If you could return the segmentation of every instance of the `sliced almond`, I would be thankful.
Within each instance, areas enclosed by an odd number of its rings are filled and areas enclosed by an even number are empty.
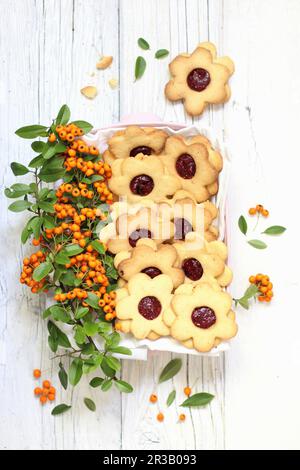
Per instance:
[[[80,90],[82,94],[83,95],[87,98],[89,99],[93,99],[97,96],[98,92],[97,88],[94,86],[86,86]]]
[[[96,69],[102,69],[100,70],[108,68],[111,64],[113,60],[113,57],[111,56],[103,56],[96,65]]]
[[[114,79],[111,79],[108,81],[110,88],[115,89],[117,88],[119,83],[118,79],[112,78]]]

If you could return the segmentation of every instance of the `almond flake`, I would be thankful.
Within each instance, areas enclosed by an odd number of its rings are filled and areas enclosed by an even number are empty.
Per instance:
[[[108,68],[111,64],[113,60],[113,57],[111,56],[103,56],[96,65],[96,68],[102,70]]]
[[[115,89],[117,88],[119,83],[118,80],[119,79],[112,78],[114,79],[110,79],[108,82],[111,89]]]
[[[89,99],[93,99],[97,96],[98,92],[97,88],[94,86],[86,86],[80,90],[82,94],[83,95],[87,98]]]

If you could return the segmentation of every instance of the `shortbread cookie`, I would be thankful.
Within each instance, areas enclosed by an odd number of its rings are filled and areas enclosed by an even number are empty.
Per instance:
[[[134,159],[130,157],[116,160],[112,165],[112,177],[108,180],[109,189],[116,195],[126,197],[129,203],[138,202],[144,199],[150,199],[157,202],[165,197],[173,195],[180,187],[179,179],[174,176],[165,173],[164,167],[158,157],[154,156],[146,156],[142,154],[138,154]]]
[[[164,315],[168,313],[172,297],[173,282],[169,276],[162,274],[152,279],[147,274],[139,273],[130,279],[126,288],[127,293],[124,291],[120,296],[120,301],[117,295],[116,308],[116,314],[118,319],[122,321],[132,321],[127,325],[129,330],[137,339],[152,338],[154,332],[155,338],[168,335],[170,331],[164,321]]]
[[[120,277],[128,281],[135,275],[141,272],[147,274],[151,279],[161,274],[166,274],[171,278],[174,288],[178,287],[179,285],[183,283],[185,276],[181,268],[175,267],[175,264],[177,260],[177,251],[172,245],[162,245],[157,248],[154,242],[152,247],[142,243],[142,239],[135,248],[131,252],[129,258],[125,259],[118,263],[118,272]]]
[[[157,215],[156,212],[147,207],[146,208],[142,208],[135,214],[131,215],[126,213],[119,216],[115,223],[115,235],[107,241],[107,247],[110,252],[114,254],[131,250],[136,246],[138,240],[145,238],[150,238],[158,245],[174,236],[174,224],[169,220]]]
[[[195,287],[192,291],[188,290],[187,293],[175,294],[171,302],[172,310],[168,310],[164,317],[165,321],[171,328],[171,336],[182,342],[188,347],[193,347],[200,352],[208,352],[221,340],[227,340],[235,336],[237,332],[237,325],[235,321],[235,314],[231,309],[232,303],[232,299],[229,294],[221,291],[217,292],[207,284],[202,284]]]
[[[167,98],[172,101],[183,100],[186,111],[193,116],[200,115],[208,104],[218,104],[226,102],[230,97],[230,89],[228,83],[230,77],[234,71],[234,65],[232,61],[229,57],[217,57],[216,48],[212,43],[207,42],[199,44],[192,54],[179,54],[169,65],[170,73],[172,77],[165,87],[165,93]]]
[[[164,152],[158,156],[169,174],[179,179],[181,188],[191,193],[198,202],[204,202],[217,192],[218,188],[218,175],[221,169],[219,164],[214,167],[214,161],[209,161],[209,153],[205,145],[201,143],[186,143],[182,137],[176,136],[172,136],[167,139]]]
[[[185,240],[186,235],[190,232],[197,232],[204,236],[205,240],[208,241],[216,240],[218,237],[218,231],[217,227],[213,226],[213,221],[218,217],[218,210],[214,204],[208,200],[203,203],[197,204],[196,200],[193,195],[185,191],[181,190],[176,192],[171,200],[167,200],[160,204],[160,212],[174,222],[175,229],[174,238],[175,241]]]
[[[125,130],[117,131],[108,141],[108,150],[113,158],[120,158],[135,157],[141,153],[145,155],[151,155],[160,153],[164,146],[168,134],[161,130],[155,128],[149,127],[128,126]]]
[[[220,287],[224,287],[229,285],[232,279],[232,272],[226,264],[227,254],[227,246],[221,241],[206,242],[203,237],[198,234],[192,233],[188,233],[185,240],[177,242],[172,245],[176,248],[178,255],[178,267],[182,268],[185,274],[185,283],[199,284],[205,282],[212,285],[216,280]]]

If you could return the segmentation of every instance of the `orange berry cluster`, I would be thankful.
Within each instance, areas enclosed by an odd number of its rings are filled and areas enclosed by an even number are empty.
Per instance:
[[[253,215],[260,214],[265,217],[268,217],[269,213],[269,211],[264,208],[263,205],[259,204],[260,205],[256,205],[256,207],[250,208],[249,211],[248,211],[250,215]]]
[[[48,380],[44,380],[42,384],[42,388],[40,387],[36,387],[34,388],[34,392],[35,396],[40,398],[39,399],[40,402],[43,406],[48,400],[50,401],[54,401],[56,396],[56,391],[55,387],[52,386],[50,381]],[[40,378],[41,376],[41,372],[38,368],[33,371],[34,378]]]
[[[57,189],[56,194],[57,198],[61,198],[66,194],[70,195],[76,198],[79,197],[83,197],[89,199],[93,199],[94,195],[94,191],[87,189],[87,184],[83,183],[79,183],[78,186],[73,184],[68,183],[64,184],[63,184]]]
[[[108,204],[112,204],[113,200],[113,195],[109,190],[105,182],[98,182],[100,181],[96,182],[93,185],[96,189],[100,197],[100,200]]]
[[[252,284],[258,285],[257,286],[259,290],[258,300],[261,302],[270,302],[273,296],[273,285],[271,281],[270,283],[270,279],[269,276],[259,273],[260,274],[250,276],[248,281]]]
[[[23,261],[23,267],[22,272],[20,278],[21,283],[26,285],[31,288],[32,294],[37,292],[45,286],[46,278],[38,282],[33,279],[32,277],[34,269],[38,267],[46,259],[45,254],[41,251],[32,254],[29,258],[25,258]]]
[[[56,126],[55,130],[58,135],[60,139],[60,140],[68,142],[73,142],[75,138],[83,135],[83,131],[79,127],[74,124],[71,123],[67,125],[60,125]],[[49,136],[49,140],[51,141],[55,141],[53,136],[55,136],[55,134],[54,133]]]

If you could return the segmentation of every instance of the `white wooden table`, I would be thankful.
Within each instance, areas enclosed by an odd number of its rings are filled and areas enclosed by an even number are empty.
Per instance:
[[[298,148],[300,91],[299,34],[300,0],[0,0],[0,71],[1,225],[0,285],[1,301],[0,336],[0,449],[193,449],[300,448],[300,374],[299,243],[298,239],[299,217],[295,201],[299,201],[299,152]],[[270,274],[275,286],[275,298],[271,305],[257,305],[249,311],[238,310],[239,334],[228,353],[218,358],[183,357],[183,369],[175,380],[160,387],[159,398],[162,408],[170,390],[175,386],[178,391],[176,405],[167,410],[165,422],[161,424],[154,420],[157,410],[147,402],[162,366],[170,359],[170,354],[153,354],[147,363],[124,361],[123,378],[134,385],[135,391],[131,396],[89,390],[87,378],[74,393],[61,391],[47,344],[46,324],[40,317],[44,301],[17,282],[22,259],[31,247],[20,247],[20,232],[24,217],[6,212],[7,204],[2,189],[15,181],[9,167],[10,161],[29,162],[31,146],[14,135],[14,130],[27,123],[48,123],[62,103],[69,103],[74,118],[85,119],[100,127],[116,121],[126,113],[150,111],[168,120],[191,123],[181,104],[175,106],[166,102],[163,91],[168,75],[168,59],[158,61],[153,59],[154,50],[167,47],[173,58],[178,52],[191,51],[201,41],[215,41],[219,52],[230,55],[235,60],[236,72],[231,80],[232,98],[225,106],[208,110],[199,121],[223,136],[231,151],[233,160],[229,202],[231,237],[231,263],[235,276],[232,291],[236,297],[243,293],[249,274],[261,271]],[[271,211],[270,223],[288,226],[286,234],[276,239],[269,237],[267,250],[259,251],[249,246],[237,228],[237,219],[247,208],[261,202]],[[57,402],[73,402],[73,410],[54,419],[48,407],[39,407],[32,395],[32,368],[40,366],[59,388]],[[198,376],[197,389],[212,392],[217,396],[208,408],[188,412],[185,424],[176,424],[183,387],[194,382]],[[144,76],[138,83],[133,82],[134,61],[140,52],[136,43],[140,35],[150,41],[151,51],[144,53],[148,66]],[[101,54],[114,56],[112,68],[92,76],[98,56],[96,50]],[[80,87],[92,83],[99,87],[99,96],[89,103],[80,93]],[[91,414],[82,402],[84,396],[91,396],[97,404],[97,413]],[[109,78],[119,78],[120,88],[112,92],[107,83]]]

